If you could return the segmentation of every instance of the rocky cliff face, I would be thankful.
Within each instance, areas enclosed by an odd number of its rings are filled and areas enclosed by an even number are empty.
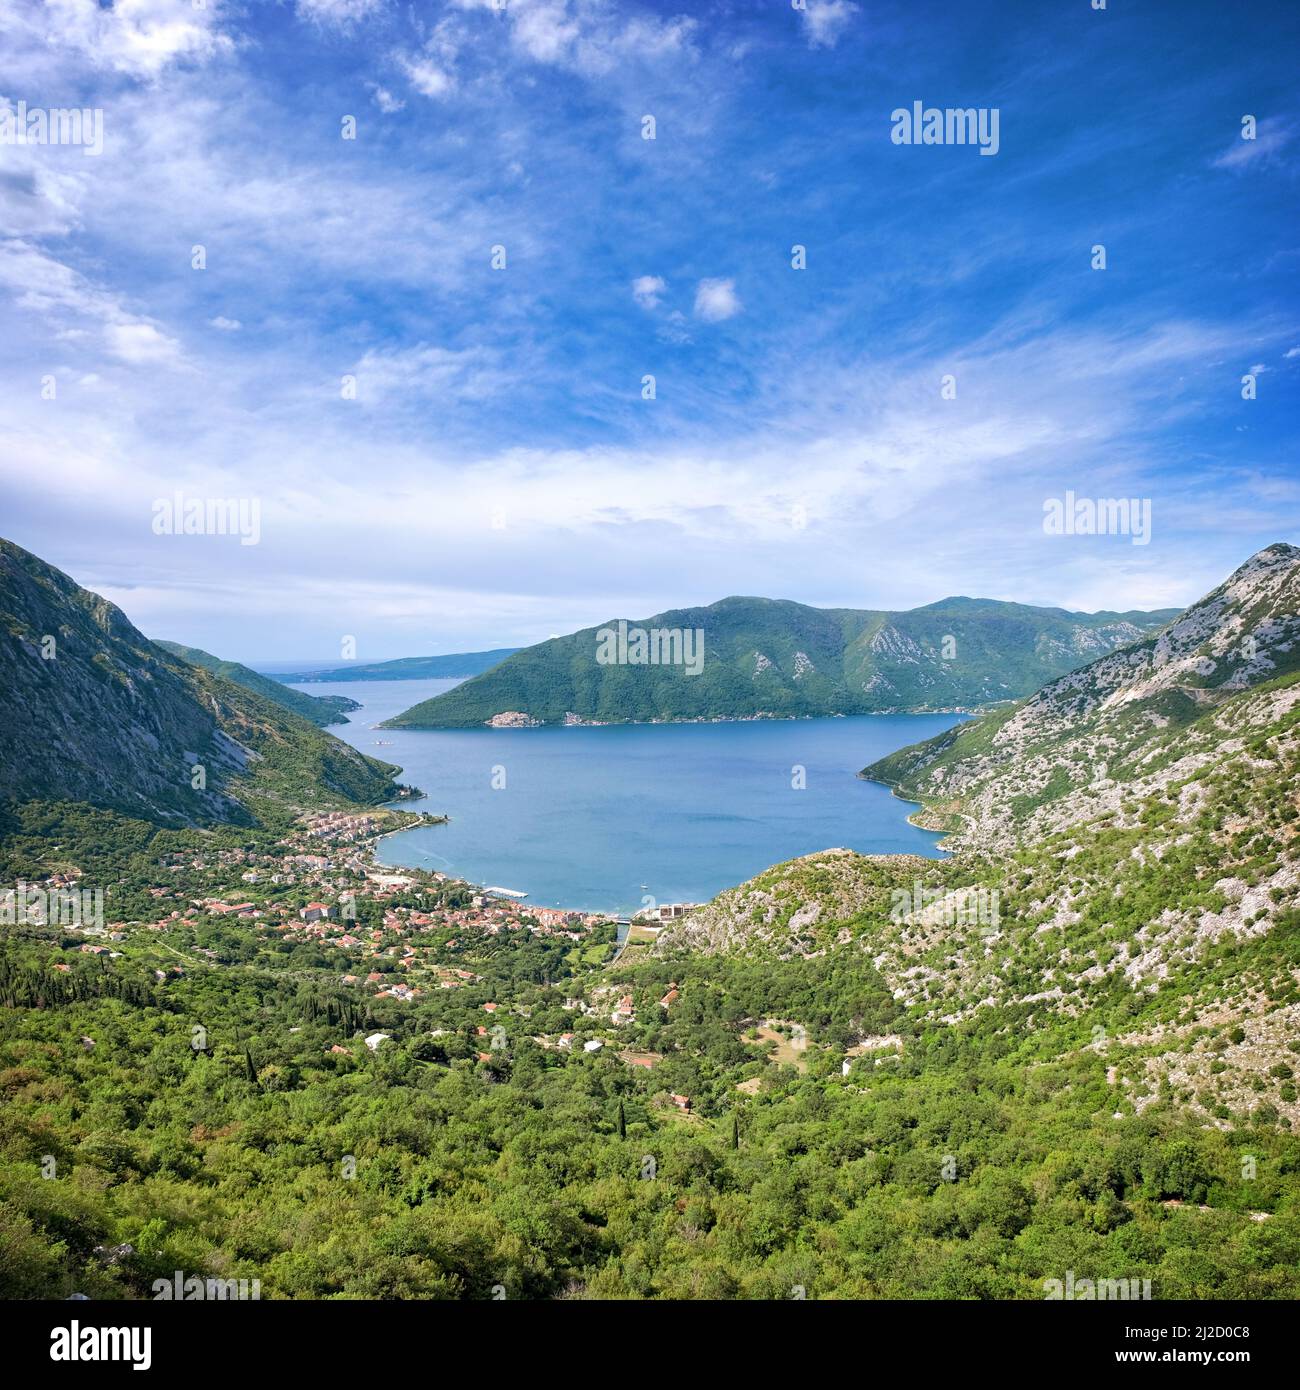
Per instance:
[[[1107,809],[1121,809],[1127,796],[1162,788],[1205,761],[1237,755],[1251,729],[1263,727],[1292,710],[1299,696],[1285,678],[1300,670],[1300,549],[1279,543],[1256,554],[1221,585],[1159,632],[1054,680],[1011,711],[1001,711],[879,761],[863,773],[931,807],[930,822],[953,830],[953,844],[1004,848],[1019,840],[1034,839]]]
[[[308,802],[315,796],[374,802],[390,795],[393,767],[370,759],[254,693],[174,657],[146,639],[115,606],[14,544],[0,540],[0,657],[6,674],[0,689],[0,798],[79,801],[166,824],[249,823],[257,818],[257,801]]]
[[[663,933],[656,944],[658,954],[682,948],[710,953],[727,951],[769,953],[783,959],[796,955],[812,955],[853,940],[865,919],[887,917],[893,891],[941,868],[937,862],[917,856],[863,856],[841,847],[818,852],[771,868],[749,882],[728,890]]]

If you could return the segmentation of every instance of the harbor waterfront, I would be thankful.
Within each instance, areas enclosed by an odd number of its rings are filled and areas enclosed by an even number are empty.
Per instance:
[[[329,693],[351,697],[363,706],[333,732],[360,750],[402,766],[401,780],[421,788],[425,798],[403,806],[449,816],[448,824],[419,826],[386,837],[377,850],[377,863],[446,873],[482,885],[503,885],[532,905],[629,915],[661,903],[701,902],[777,862],[837,845],[868,853],[909,853],[938,857],[938,835],[908,823],[909,805],[855,774],[867,762],[953,726],[958,714],[893,715],[679,724],[465,730],[381,730],[374,726],[412,704],[452,688],[454,680],[333,683]]]

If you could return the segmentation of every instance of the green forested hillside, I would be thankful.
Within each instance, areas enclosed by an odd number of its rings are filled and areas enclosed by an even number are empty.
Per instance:
[[[32,798],[79,801],[166,823],[247,822],[322,798],[375,803],[395,795],[394,767],[365,756],[275,703],[202,667],[180,660],[145,638],[116,607],[9,541],[0,540],[0,657],[6,676],[0,687],[0,798],[19,802]]]
[[[0,1292],[19,1297],[150,1297],[154,1279],[256,1279],[262,1298],[1042,1298],[1056,1280],[1135,1281],[1156,1300],[1300,1298],[1300,702],[1300,673],[1288,671],[1294,554],[1271,546],[1156,640],[1094,663],[1028,703],[891,762],[947,796],[958,852],[944,861],[828,850],[772,868],[646,941],[612,950],[613,924],[547,925],[522,905],[485,905],[468,886],[413,870],[401,884],[371,880],[361,852],[312,853],[314,826],[171,828],[67,802],[27,802],[0,812],[0,874],[37,883],[52,872],[106,885],[107,940],[46,922],[18,921],[0,931]],[[1008,801],[1008,818],[981,835],[985,785]],[[1073,778],[1086,756],[1099,760],[1092,780],[1061,793],[1052,760]],[[309,926],[303,909],[319,900],[356,916]],[[1016,757],[1001,756],[1003,729],[1024,722]]]
[[[483,938],[448,955],[481,979],[410,1005],[364,998],[316,948],[261,941],[252,928],[199,920],[155,940],[133,938],[113,965],[81,959],[65,977],[49,969],[61,953],[48,933],[10,934],[0,964],[0,1240],[6,1253],[0,1287],[9,1296],[149,1297],[152,1281],[180,1271],[260,1281],[261,1297],[512,1298],[1042,1298],[1049,1278],[1150,1279],[1154,1298],[1300,1296],[1300,1144],[1256,1093],[1211,1126],[1194,1107],[1199,1083],[1177,1080],[1139,1097],[1153,1043],[1118,1036],[1099,1046],[1091,1017],[1055,1018],[1042,1004],[1010,1003],[944,1023],[923,1003],[892,999],[887,978],[861,950],[810,959],[669,953],[591,973],[570,962],[567,942]],[[1221,1059],[1237,1074],[1234,1025],[1208,1018],[1176,1041],[1176,1056]],[[1158,992],[1125,1014],[1121,991],[1107,1005],[1132,1033],[1175,1020],[1188,1001]],[[617,1028],[565,1005],[610,985],[633,996],[637,1020]],[[804,1046],[771,1040],[770,1016],[799,1022]],[[490,999],[497,1037],[476,1037]],[[870,911],[849,928],[871,935],[881,924]],[[374,1030],[390,1036],[372,1053],[360,1039]],[[594,1036],[613,1040],[593,1055],[580,1050]]]
[[[358,702],[342,696],[309,696],[238,663],[224,660],[202,650],[167,641],[154,639],[154,644],[182,660],[207,670],[283,706],[320,727],[347,722],[346,713],[361,707]]]
[[[292,681],[301,683],[456,678],[474,676],[494,666],[516,652],[516,647],[475,652],[443,654],[421,657],[400,658],[383,662],[355,663],[347,666],[307,670],[294,673],[276,673],[276,681]]]
[[[567,719],[614,722],[819,715],[962,708],[1024,696],[1047,680],[1164,624],[1174,611],[1083,614],[961,597],[902,613],[816,608],[787,601],[733,596],[706,607],[670,611],[630,624],[635,628],[703,633],[703,666],[693,675],[682,665],[607,664],[598,659],[602,631],[617,627],[615,621],[522,650],[487,672],[390,720],[389,727],[473,727],[510,712],[544,724]]]

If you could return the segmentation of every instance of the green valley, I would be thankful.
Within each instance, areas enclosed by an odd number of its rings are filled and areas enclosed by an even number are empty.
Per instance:
[[[0,1241],[9,1296],[145,1298],[177,1272],[255,1282],[263,1298],[783,1299],[1043,1298],[1055,1280],[1138,1280],[1157,1299],[1300,1297],[1300,913],[1297,839],[1300,745],[1294,599],[1300,551],[1274,545],[1164,629],[1051,682],[1040,693],[869,768],[951,827],[955,854],[946,861],[826,850],[774,867],[616,953],[613,922],[495,899],[440,872],[377,870],[376,837],[411,818],[397,811],[301,808],[274,824],[189,827],[63,801],[26,800],[5,810],[0,858],[9,882],[106,884],[104,929],[15,914],[0,936]],[[179,675],[149,669],[146,703]],[[122,659],[153,660],[131,637]]]

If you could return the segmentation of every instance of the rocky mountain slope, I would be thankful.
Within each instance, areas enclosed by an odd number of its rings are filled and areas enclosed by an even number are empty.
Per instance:
[[[309,696],[236,662],[226,661],[202,650],[154,638],[154,644],[182,660],[210,671],[290,710],[320,727],[349,722],[346,716],[348,711],[360,708],[359,702],[342,696]]]
[[[681,950],[788,958],[862,951],[921,1028],[941,1024],[991,1035],[1041,1035],[1044,1056],[1096,1055],[1118,1114],[1136,1112],[1170,1097],[1222,1129],[1249,1120],[1300,1126],[1295,1077],[1300,1055],[1300,675],[1296,589],[1300,550],[1279,544],[1263,551],[1161,633],[1055,682],[1022,704],[887,759],[867,772],[890,780],[955,826],[953,858],[865,857],[840,848],[781,865],[720,897],[660,935],[654,953],[670,958]]]
[[[396,768],[363,755],[278,705],[206,669],[183,662],[144,637],[115,606],[11,542],[0,540],[0,658],[6,674],[0,689],[0,797],[10,801],[77,801],[165,824],[250,823],[276,807],[333,800],[375,803],[393,796]]]
[[[1300,549],[1279,543],[1256,554],[1226,581],[1159,632],[1051,682],[1012,710],[998,711],[880,760],[862,773],[927,806],[926,823],[953,831],[953,843],[1005,848],[1107,811],[1123,817],[1126,802],[1149,791],[1158,791],[1211,761],[1238,756],[1257,730],[1288,714],[1299,697],[1295,685],[1281,678],[1300,670]]]
[[[475,727],[507,715],[510,723],[618,722],[800,716],[968,708],[1021,697],[1049,679],[1162,626],[1174,611],[1083,614],[987,600],[955,598],[904,613],[815,608],[787,601],[732,596],[707,607],[676,610],[624,625],[624,631],[703,633],[703,661],[693,673],[688,664],[694,650],[682,649],[688,661],[637,663],[634,647],[623,645],[627,660],[606,661],[612,646],[602,634],[619,630],[618,620],[523,649],[484,674],[389,721],[390,727]]]

